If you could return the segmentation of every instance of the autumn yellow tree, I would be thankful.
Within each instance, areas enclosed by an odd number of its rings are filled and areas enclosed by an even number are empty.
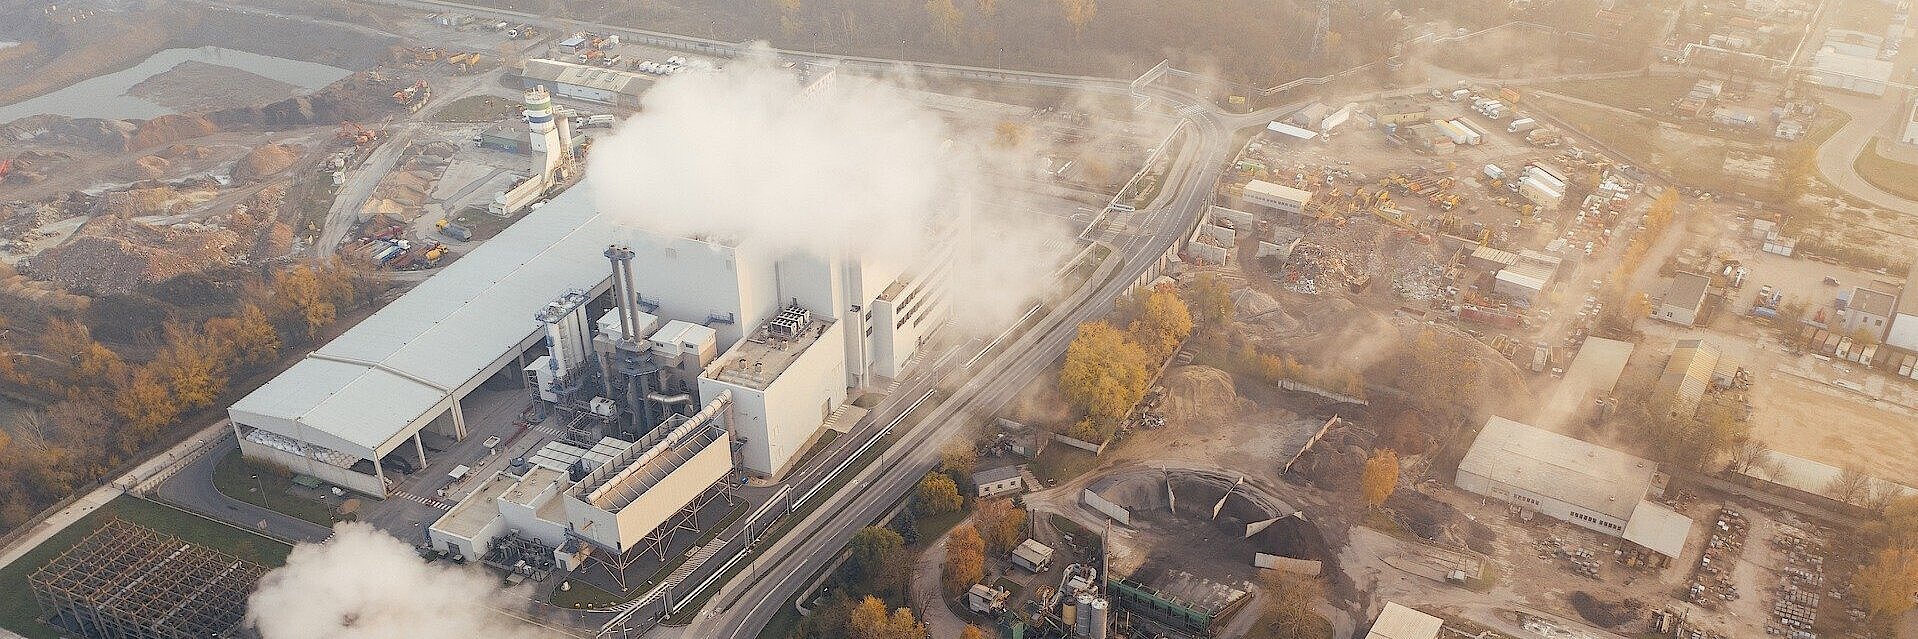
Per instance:
[[[958,492],[956,484],[951,477],[943,473],[934,472],[926,475],[919,484],[916,491],[919,506],[925,514],[941,514],[959,511],[964,505],[963,498]]]
[[[133,432],[136,439],[143,441],[149,438],[162,427],[173,422],[181,411],[180,405],[172,396],[165,382],[154,372],[148,368],[141,368],[131,376],[130,380],[114,394],[114,411],[125,420],[127,428]]]
[[[1191,314],[1197,321],[1208,324],[1222,324],[1230,321],[1234,309],[1229,286],[1222,280],[1211,273],[1201,273],[1192,284],[1188,302]]]
[[[320,329],[336,320],[337,307],[319,273],[312,267],[301,265],[284,272],[276,281],[275,297],[305,327],[308,338],[316,337]]]
[[[1366,462],[1363,468],[1361,480],[1361,492],[1366,505],[1376,507],[1383,505],[1396,488],[1400,468],[1395,451],[1388,449],[1377,449]]]
[[[888,614],[884,600],[868,595],[851,609],[849,626],[854,639],[920,639],[925,636],[925,626],[917,621],[910,609],[900,608]]]
[[[978,452],[970,442],[961,440],[949,443],[941,452],[941,458],[940,471],[957,476],[970,476],[978,464]]]
[[[209,407],[224,388],[227,381],[224,359],[229,348],[227,344],[190,325],[170,322],[165,328],[166,342],[150,366],[172,392],[175,400],[185,408]]]
[[[1068,348],[1060,380],[1061,391],[1072,406],[1100,423],[1111,423],[1125,416],[1144,395],[1148,387],[1148,355],[1139,345],[1130,341],[1124,333],[1104,322],[1093,322],[1080,325],[1077,335]]]
[[[1311,607],[1323,597],[1324,586],[1317,578],[1283,571],[1269,571],[1259,583],[1267,596],[1267,603],[1262,607],[1261,614],[1254,627],[1255,636],[1283,639],[1308,639],[1333,636],[1334,631],[1328,620],[1314,612]]]
[[[983,578],[983,571],[985,547],[984,542],[976,529],[971,525],[961,525],[953,530],[947,539],[946,554],[942,574],[942,586],[947,595],[955,597],[960,595]]]
[[[1138,303],[1138,312],[1128,329],[1134,339],[1153,360],[1162,360],[1170,355],[1191,332],[1193,327],[1192,317],[1185,303],[1170,286],[1162,286],[1147,291]]]
[[[961,632],[960,639],[986,639],[985,632],[975,625],[967,624]]]
[[[948,45],[957,46],[959,39],[960,31],[964,16],[957,7],[954,0],[925,0],[924,5],[931,19],[934,31],[940,35]]]
[[[1082,35],[1085,28],[1092,20],[1096,14],[1097,10],[1096,0],[1059,0],[1063,12],[1066,19],[1075,29],[1075,36]]]
[[[255,303],[243,303],[237,312],[230,316],[217,317],[207,320],[204,331],[212,338],[224,342],[229,349],[234,364],[244,367],[256,366],[269,362],[276,358],[283,343],[268,317]]]
[[[1875,558],[1856,573],[1852,583],[1870,614],[1877,619],[1893,619],[1913,608],[1913,598],[1918,595],[1918,549],[1889,547],[1880,551]]]
[[[989,501],[981,500],[974,516],[975,526],[984,541],[988,551],[996,555],[1008,553],[1024,540],[1025,524],[1027,517],[1026,511],[1015,506],[1010,499],[997,499]]]

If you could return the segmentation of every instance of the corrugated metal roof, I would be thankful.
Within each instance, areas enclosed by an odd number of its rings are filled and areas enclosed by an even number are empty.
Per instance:
[[[1680,557],[1693,524],[1693,520],[1655,502],[1642,501],[1637,506],[1628,520],[1622,536],[1626,540],[1645,548],[1674,559]]]
[[[1435,616],[1421,612],[1394,602],[1387,602],[1365,639],[1435,639],[1439,634],[1443,624],[1442,620]]]
[[[573,85],[633,96],[639,95],[652,81],[650,77],[637,73],[546,59],[532,59],[526,61],[522,73],[525,78]]]
[[[1243,188],[1246,193],[1256,193],[1284,201],[1294,202],[1302,204],[1308,202],[1312,196],[1312,192],[1259,180],[1252,180]]]
[[[375,449],[430,411],[501,358],[511,356],[537,329],[532,316],[566,288],[593,288],[609,278],[610,270],[600,253],[615,231],[612,223],[599,217],[587,189],[576,186],[423,282],[233,405],[232,410],[291,420],[366,449]]]
[[[1459,465],[1459,472],[1476,475],[1626,521],[1651,487],[1657,464],[1622,452],[1500,417],[1490,418]]]
[[[1664,305],[1697,310],[1701,308],[1711,280],[1705,276],[1686,272],[1678,272],[1674,277],[1671,285],[1661,303]]]
[[[1709,388],[1720,361],[1720,352],[1716,348],[1697,339],[1688,339],[1677,342],[1654,391],[1653,403],[1670,413],[1687,418],[1697,412],[1698,405]]]

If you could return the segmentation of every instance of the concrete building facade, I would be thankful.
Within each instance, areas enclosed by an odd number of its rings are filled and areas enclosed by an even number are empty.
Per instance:
[[[1675,275],[1672,283],[1654,312],[1657,319],[1685,326],[1694,325],[1702,312],[1710,281],[1709,277],[1687,272],[1680,272]]]
[[[1897,314],[1898,298],[1892,294],[1862,287],[1855,287],[1846,308],[1842,326],[1846,335],[1855,335],[1862,332],[1871,336],[1872,340],[1880,342],[1884,341]]]
[[[1311,201],[1312,193],[1303,190],[1254,179],[1244,187],[1243,196],[1247,202],[1293,214],[1301,214]]]

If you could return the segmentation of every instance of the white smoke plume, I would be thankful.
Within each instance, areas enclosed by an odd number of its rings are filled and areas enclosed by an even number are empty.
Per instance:
[[[300,544],[293,549],[285,566],[267,573],[249,600],[247,620],[266,639],[544,639],[557,636],[497,612],[514,605],[514,597],[500,588],[498,579],[481,570],[425,562],[408,545],[363,523],[340,523],[333,538],[322,544]]]
[[[735,60],[721,72],[673,75],[663,79],[644,96],[641,111],[591,147],[589,172],[598,208],[633,226],[669,234],[713,236],[763,244],[779,251],[824,255],[841,251],[886,263],[911,264],[943,247],[957,252],[949,282],[953,307],[973,319],[1000,323],[1017,314],[1019,304],[1045,290],[1051,274],[1072,247],[1072,237],[1057,224],[1020,207],[1021,194],[1012,184],[1030,172],[1036,157],[1030,150],[994,146],[992,126],[957,127],[916,101],[908,78],[877,79],[840,73],[810,89],[764,49]]]

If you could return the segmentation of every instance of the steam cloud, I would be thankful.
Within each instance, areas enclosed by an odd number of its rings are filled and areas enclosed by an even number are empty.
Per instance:
[[[723,72],[668,76],[647,92],[640,112],[593,146],[589,162],[597,206],[632,226],[668,234],[705,235],[759,243],[785,253],[849,254],[880,262],[907,265],[942,247],[956,252],[947,286],[958,315],[985,328],[1009,321],[1023,302],[1041,292],[1073,243],[1065,230],[1017,206],[1023,196],[1010,184],[1036,161],[1031,149],[1004,149],[991,144],[993,131],[955,127],[916,101],[901,77],[886,81],[843,74],[810,92],[764,48],[732,62]]]
[[[249,600],[248,621],[266,639],[543,639],[554,636],[496,612],[488,603],[504,608],[513,606],[512,597],[498,587],[498,580],[482,571],[425,563],[408,545],[365,524],[344,522],[335,527],[336,535],[324,544],[304,544],[294,547],[286,565],[267,574]]]

